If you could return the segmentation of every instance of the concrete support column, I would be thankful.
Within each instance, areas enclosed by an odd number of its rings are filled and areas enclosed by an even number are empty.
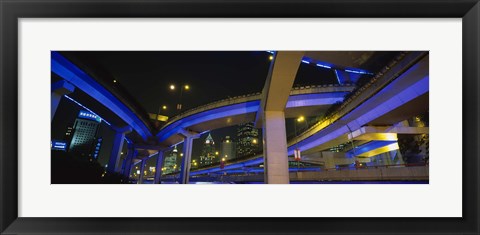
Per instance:
[[[263,126],[263,139],[264,167],[265,183],[272,184],[289,184],[289,171],[287,149],[285,116],[283,111],[264,111]]]
[[[322,156],[324,161],[324,169],[332,170],[336,170],[336,166],[334,157],[334,153],[332,152],[322,152]]]
[[[154,180],[154,184],[161,184],[162,168],[163,168],[164,158],[164,151],[159,151],[158,154],[156,163],[156,167]]]
[[[63,80],[55,83],[51,85],[51,121],[52,121],[57,109],[62,97],[67,94],[68,94],[72,93],[75,89],[75,87],[71,84]]]
[[[125,163],[123,169],[123,173],[124,177],[125,177],[129,178],[130,176],[133,160],[137,155],[139,153],[132,147],[133,148],[129,148],[127,158],[125,159]]]
[[[181,184],[187,184],[189,183],[189,179],[191,164],[191,158],[193,143],[194,137],[192,136],[188,136],[184,138],[183,149],[183,157],[181,166],[180,181]]]
[[[120,166],[121,152],[123,147],[124,139],[126,134],[132,131],[131,127],[127,126],[127,127],[117,129],[115,135],[113,143],[113,145],[110,157],[107,169],[107,171],[111,173],[118,172],[120,171]]]
[[[142,159],[141,163],[139,179],[138,183],[141,184],[143,184],[144,178],[144,174],[145,168],[148,158],[143,158],[145,159]]]

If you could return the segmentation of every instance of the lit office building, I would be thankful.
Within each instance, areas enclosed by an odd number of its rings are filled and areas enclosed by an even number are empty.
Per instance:
[[[210,133],[209,134],[205,140],[205,141],[200,158],[200,163],[199,161],[200,166],[205,166],[213,164],[216,160],[217,153],[215,150],[215,143]]]
[[[99,124],[101,120],[99,117],[89,112],[82,110],[79,114],[74,124],[73,129],[73,136],[69,148],[69,152],[75,154],[79,156],[93,157],[96,145],[98,142],[96,136]]]
[[[223,140],[221,144],[221,157],[227,159],[225,160],[233,159],[236,157],[235,144],[231,138],[229,137],[231,136],[226,136]]]
[[[177,168],[177,163],[178,151],[176,145],[170,154],[170,155],[165,158],[164,167],[164,174],[169,174],[175,172],[178,167]]]
[[[237,133],[237,156],[240,157],[256,154],[260,152],[261,150],[261,146],[259,142],[259,130],[254,127],[253,123],[246,123],[238,126]]]

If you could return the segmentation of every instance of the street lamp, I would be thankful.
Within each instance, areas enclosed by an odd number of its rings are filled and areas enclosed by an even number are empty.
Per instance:
[[[165,105],[160,105],[158,111],[157,116],[156,120],[157,119],[156,121],[158,121],[161,113],[161,110],[167,110],[167,106]]]
[[[297,122],[302,122],[306,119],[305,118],[304,116],[299,116],[294,123],[295,140],[295,144],[294,155],[295,159],[297,162],[297,172],[298,172],[301,156],[300,149],[298,148],[298,144],[297,127]]]
[[[180,87],[180,92],[179,103],[177,105],[177,110],[181,111],[182,107],[182,97],[184,90],[186,91],[190,90],[190,86],[188,84],[184,84],[184,85]],[[174,91],[176,88],[177,87],[173,84],[172,84],[169,86],[170,90]]]

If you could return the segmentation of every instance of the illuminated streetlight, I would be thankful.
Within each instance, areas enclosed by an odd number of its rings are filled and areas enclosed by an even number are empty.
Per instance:
[[[115,80],[112,81],[115,83],[117,83],[117,81]]]
[[[258,140],[257,142],[257,139],[253,139],[252,142],[253,144],[257,144]]]
[[[185,90],[187,90],[185,91],[190,90],[190,86],[187,84],[182,85],[184,86],[180,86],[180,92],[179,103],[177,105],[177,110],[179,110],[179,112],[182,108],[182,99],[183,91]],[[175,90],[175,85],[173,84],[170,85],[170,90]]]
[[[167,108],[166,104],[165,106],[164,104],[162,107],[163,110],[166,110]]]
[[[217,151],[216,150],[215,155],[219,155],[219,152]]]
[[[270,61],[274,60],[273,59],[273,55],[270,55],[269,58]]]
[[[301,116],[297,118],[298,123],[299,122],[303,122],[305,120],[304,116]]]

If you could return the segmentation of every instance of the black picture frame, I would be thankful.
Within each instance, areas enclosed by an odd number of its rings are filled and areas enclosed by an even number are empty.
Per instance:
[[[82,233],[140,234],[144,233],[173,234],[199,233],[208,234],[228,233],[247,234],[281,233],[286,234],[374,234],[479,234],[479,151],[479,109],[480,5],[477,0],[414,0],[408,1],[366,0],[299,0],[220,1],[216,0],[142,0],[103,1],[81,0],[0,0],[1,29],[0,86],[0,230],[1,234],[20,234],[33,233],[54,234]],[[17,19],[22,18],[45,18],[47,17],[85,18],[124,17],[300,17],[321,17],[350,18],[354,17],[421,18],[462,18],[463,56],[462,78],[463,118],[463,193],[463,218],[30,218],[18,217],[18,158],[18,82],[17,78],[18,44],[18,28]],[[449,114],[455,120],[457,115]]]

